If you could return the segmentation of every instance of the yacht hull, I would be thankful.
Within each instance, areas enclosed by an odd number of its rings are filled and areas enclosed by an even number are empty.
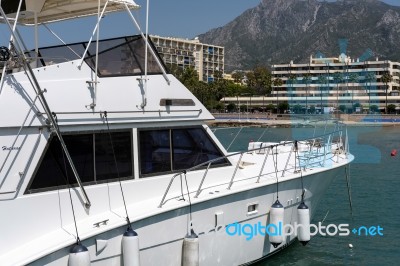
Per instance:
[[[272,184],[216,198],[195,204],[191,206],[193,226],[194,231],[199,235],[199,259],[200,265],[234,265],[249,264],[269,256],[286,247],[296,239],[296,235],[293,233],[285,237],[284,242],[276,248],[271,245],[266,235],[255,233],[254,226],[265,225],[269,224],[269,213],[270,207],[276,199],[276,185]],[[189,207],[184,207],[162,213],[133,223],[134,230],[139,234],[140,250],[140,265],[181,265],[183,239],[187,233],[190,218]],[[121,244],[122,236],[127,227],[120,227],[81,241],[90,250],[91,265],[122,265]],[[317,206],[334,177],[344,172],[344,165],[325,171],[303,176],[304,189],[306,189],[305,200],[313,217]],[[300,203],[302,190],[300,178],[279,182],[279,200],[284,206],[284,224],[294,224],[297,220],[297,208]],[[30,265],[67,265],[68,261],[69,246],[53,253],[31,263]],[[101,250],[101,243],[106,243],[106,247]],[[240,230],[235,230],[241,224]],[[255,207],[249,209],[249,205]]]

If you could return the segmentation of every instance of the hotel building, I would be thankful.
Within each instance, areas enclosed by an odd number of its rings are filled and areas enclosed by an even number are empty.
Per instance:
[[[291,110],[295,106],[300,106],[304,111],[310,112],[311,108],[318,112],[322,112],[327,109],[332,110],[344,108],[351,112],[355,111],[360,112],[369,110],[371,106],[378,106],[379,110],[384,112],[387,105],[393,104],[399,109],[400,99],[399,92],[400,86],[399,82],[400,68],[400,63],[387,60],[364,61],[363,62],[358,59],[353,59],[343,54],[336,58],[316,58],[310,57],[309,63],[297,64],[293,63],[272,65],[272,79],[282,79],[282,86],[273,86],[271,95],[254,97],[226,98],[227,103],[232,102],[236,103],[239,99],[242,103],[251,103],[251,106],[264,106],[268,104],[275,104],[286,101],[289,103]],[[390,82],[385,82],[383,77],[385,73],[389,74],[392,78]]]
[[[151,39],[164,62],[167,66],[176,65],[182,68],[192,67],[197,71],[200,81],[209,82],[213,81],[217,72],[224,74],[224,47],[200,43],[200,41],[196,38],[192,40],[175,38],[163,37],[151,35]]]

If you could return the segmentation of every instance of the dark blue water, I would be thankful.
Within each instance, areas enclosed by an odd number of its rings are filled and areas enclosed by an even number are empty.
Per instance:
[[[356,157],[355,162],[351,164],[350,169],[351,190],[353,207],[353,217],[350,211],[345,173],[334,180],[319,206],[312,223],[318,223],[328,214],[323,224],[350,224],[349,228],[380,226],[383,230],[383,236],[376,235],[374,236],[362,234],[358,235],[352,233],[348,236],[314,236],[307,246],[303,247],[300,243],[296,242],[285,250],[270,258],[266,261],[258,264],[259,266],[264,265],[399,265],[400,259],[400,127],[381,127],[348,127],[350,150]],[[273,128],[266,130],[262,128],[244,128],[228,151],[233,151],[247,148],[247,144],[251,140],[257,141],[264,132],[261,141],[273,141],[284,140],[293,138],[298,139],[304,136],[313,134],[312,129],[300,128]],[[227,148],[239,129],[216,130],[215,134]],[[399,153],[395,158],[390,155],[392,149],[397,149]],[[355,247],[349,248],[350,243]]]

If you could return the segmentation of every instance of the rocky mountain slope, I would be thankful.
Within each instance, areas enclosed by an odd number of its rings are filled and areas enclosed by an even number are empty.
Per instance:
[[[400,7],[391,6],[377,0],[339,0],[335,2],[323,2],[316,0],[262,0],[258,6],[248,10],[227,25],[212,30],[199,36],[201,42],[225,46],[225,56],[226,70],[243,69],[248,69],[257,64],[269,65],[280,63],[288,63],[292,60],[296,62],[308,62],[310,55],[322,54],[330,57],[338,56],[342,51],[353,58],[357,58],[373,60],[377,57],[384,59],[400,61]]]

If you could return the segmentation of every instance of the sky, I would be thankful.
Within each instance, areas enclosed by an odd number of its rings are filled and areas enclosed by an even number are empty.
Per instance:
[[[187,38],[191,39],[211,29],[223,26],[237,17],[245,11],[258,5],[261,0],[203,0],[199,1],[179,0],[149,0],[150,4],[149,9],[149,33],[166,37],[174,37]],[[49,27],[59,35],[68,43],[72,42],[87,41],[90,37],[95,24],[95,18],[80,19],[79,21],[70,21],[50,24]],[[101,38],[106,38],[117,37],[126,35],[139,34],[126,13],[118,13],[105,16],[101,25]],[[39,46],[57,45],[61,43],[50,35],[44,28],[39,31],[40,38]],[[139,21],[144,31],[147,0],[136,0],[136,3],[142,6],[140,10],[132,12]],[[9,35],[3,24],[0,27],[0,45],[8,45]],[[21,29],[22,34],[29,39],[33,40],[33,30]],[[400,5],[400,0],[384,0],[389,4]],[[33,48],[33,41],[29,41],[26,46]]]
[[[257,6],[261,0],[202,0],[198,1],[180,0],[150,0],[150,5],[149,12],[150,16],[149,27],[151,33],[164,36],[189,38],[193,38],[200,34],[204,33],[213,28],[219,27],[224,25],[236,18],[248,9]],[[146,5],[147,0],[136,0],[136,3],[142,6],[144,16]]]

